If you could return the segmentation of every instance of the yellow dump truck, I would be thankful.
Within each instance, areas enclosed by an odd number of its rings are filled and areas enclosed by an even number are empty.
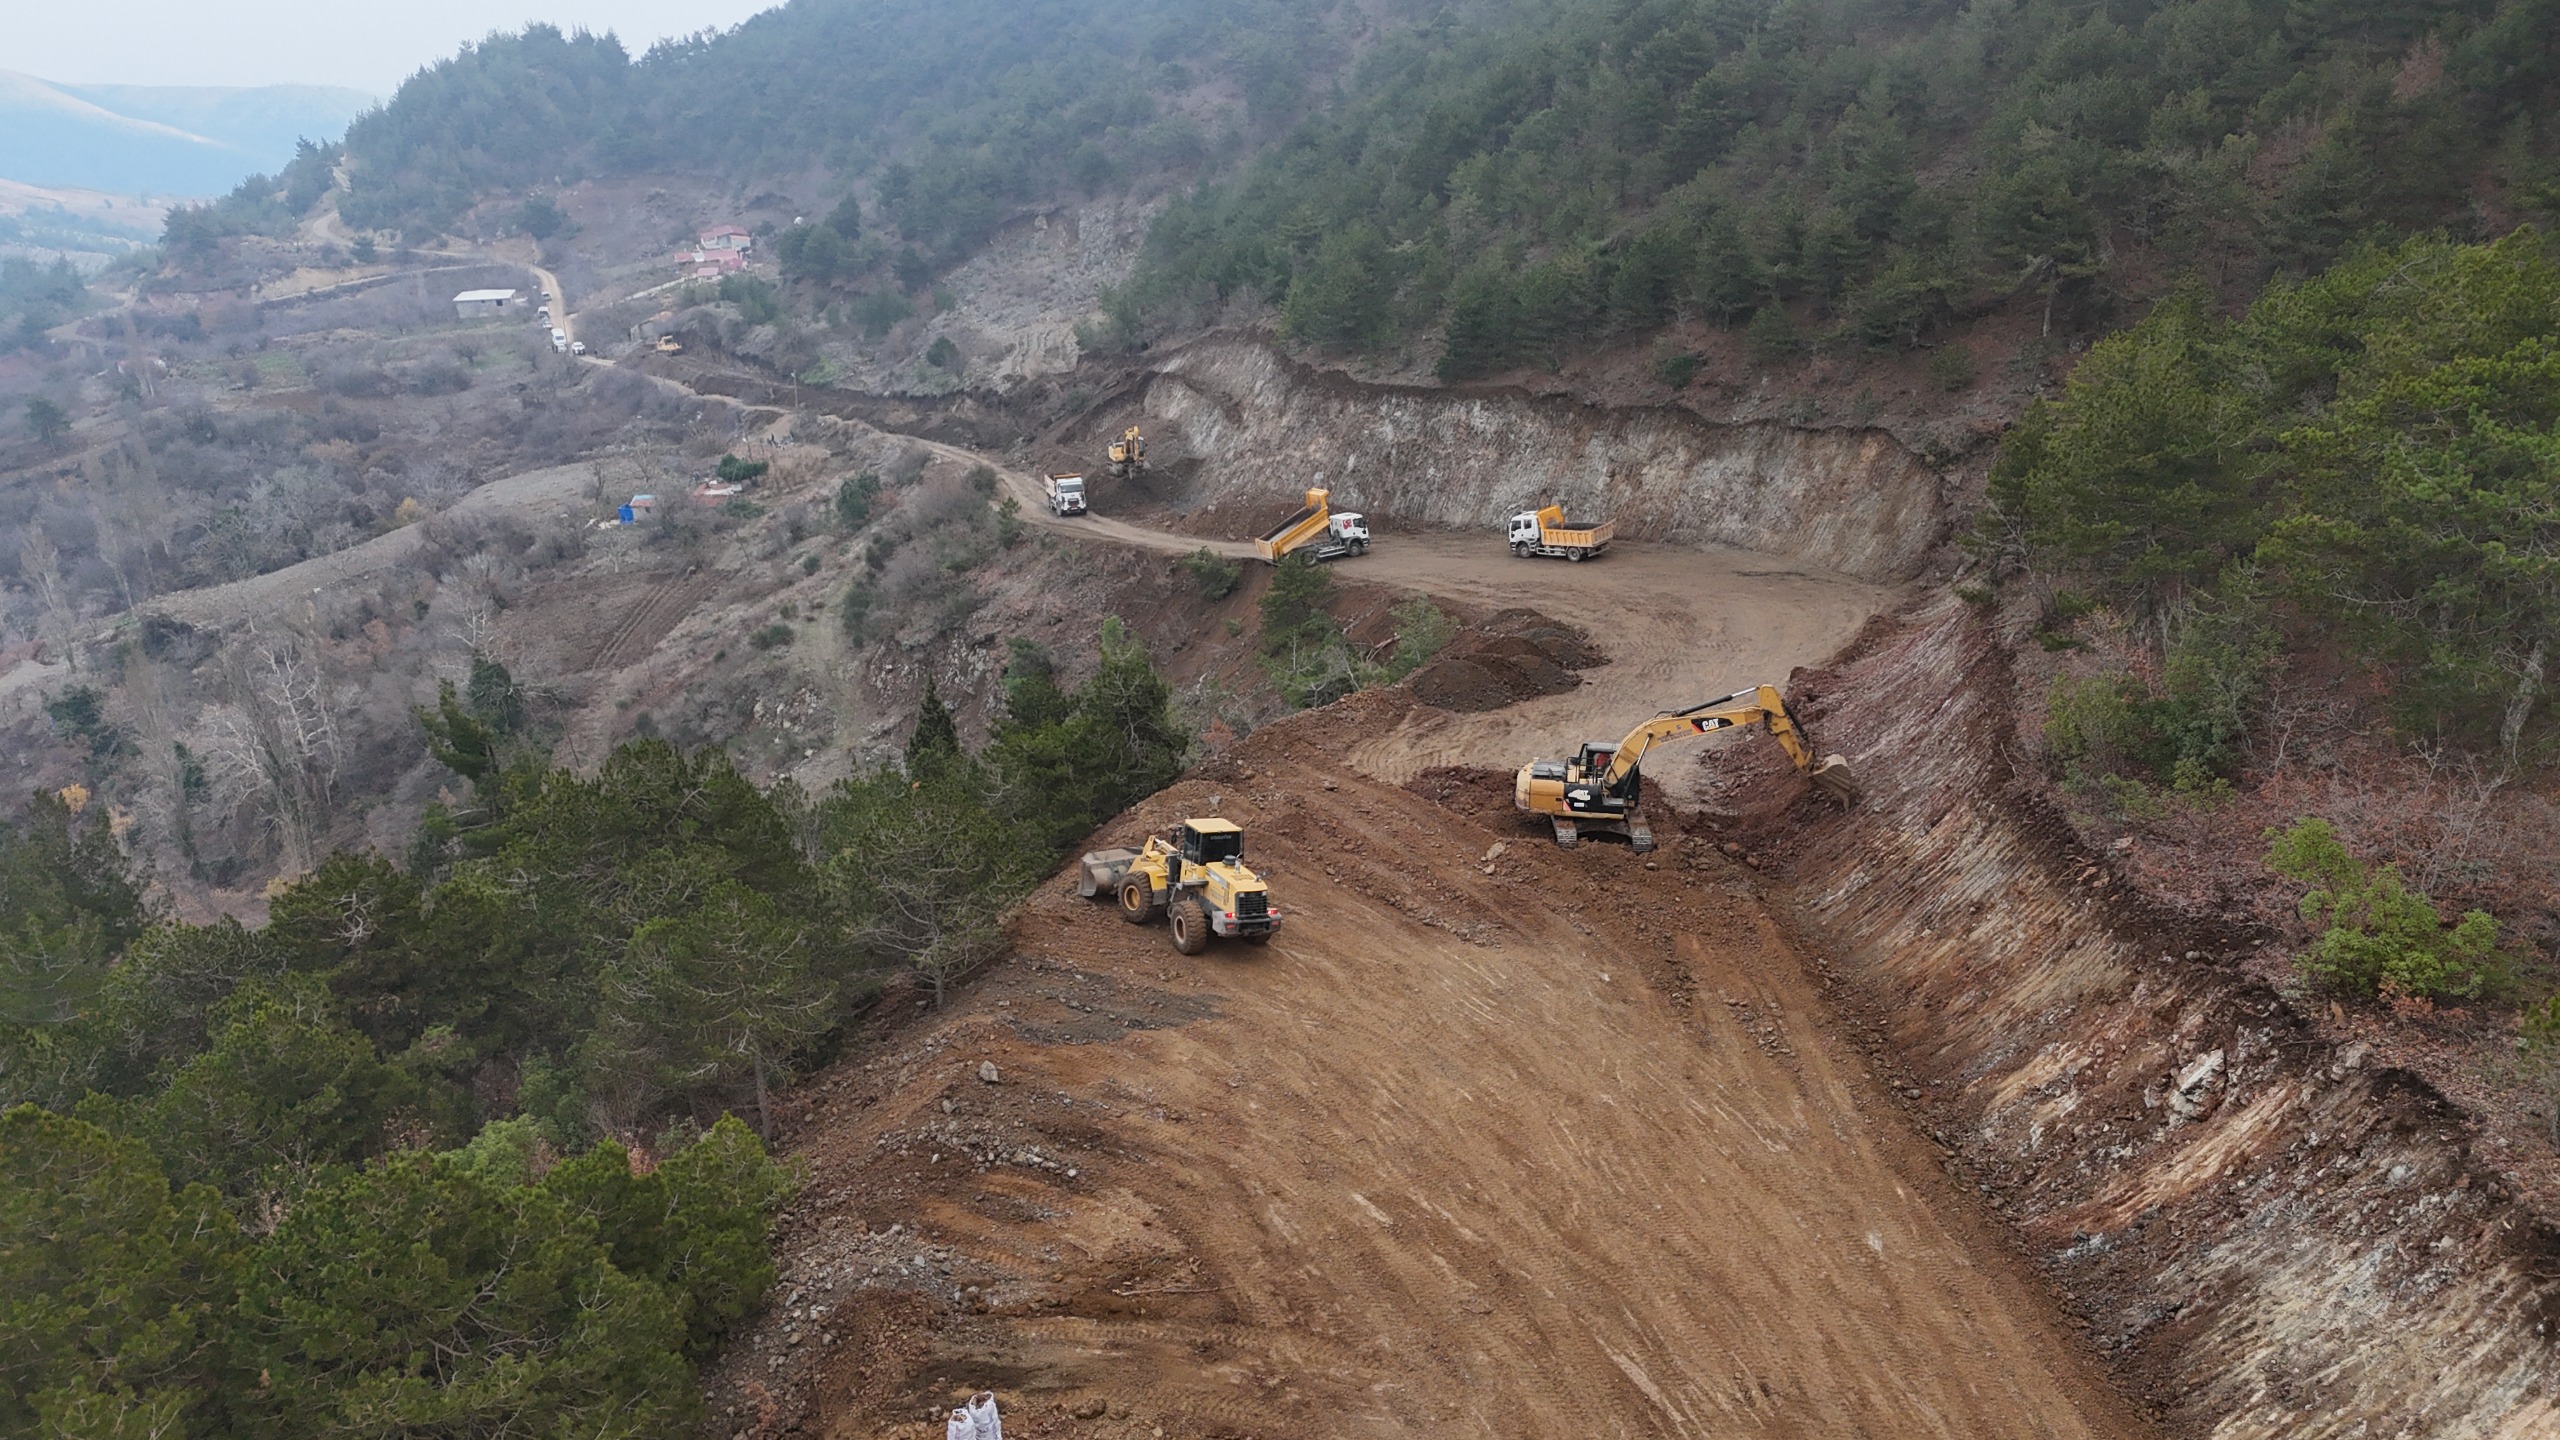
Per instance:
[[[1275,564],[1285,555],[1306,548],[1317,561],[1364,554],[1371,537],[1362,514],[1330,511],[1328,490],[1318,488],[1306,490],[1304,507],[1254,541],[1257,557]]]
[[[1512,552],[1518,557],[1547,556],[1583,561],[1606,550],[1614,535],[1614,521],[1569,520],[1561,506],[1550,505],[1536,511],[1514,515],[1509,522],[1509,542]]]

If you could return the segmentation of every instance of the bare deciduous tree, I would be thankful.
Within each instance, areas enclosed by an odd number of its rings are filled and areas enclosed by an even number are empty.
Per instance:
[[[53,641],[76,672],[77,664],[72,645],[77,617],[64,586],[59,553],[41,523],[27,525],[21,541],[21,571],[38,594]]]
[[[310,868],[332,820],[341,744],[338,698],[323,668],[295,636],[261,635],[253,630],[225,651],[221,663],[225,700],[204,714],[198,747],[218,793],[254,803],[267,814],[275,833],[281,874],[297,874]]]

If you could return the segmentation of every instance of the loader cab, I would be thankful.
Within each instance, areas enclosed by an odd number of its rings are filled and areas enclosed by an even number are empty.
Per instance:
[[[1231,821],[1220,819],[1192,819],[1183,824],[1179,845],[1183,860],[1189,864],[1205,865],[1241,862],[1243,838],[1241,827]]]
[[[1596,778],[1613,763],[1616,747],[1616,743],[1586,742],[1581,748],[1579,763],[1580,770],[1585,778]]]

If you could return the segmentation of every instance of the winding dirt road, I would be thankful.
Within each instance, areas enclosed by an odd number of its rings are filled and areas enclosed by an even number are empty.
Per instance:
[[[1423,709],[1351,747],[1345,759],[1365,773],[1400,784],[1433,765],[1510,766],[1534,757],[1564,755],[1587,739],[1613,739],[1647,716],[1785,678],[1791,669],[1830,658],[1895,598],[1895,589],[1745,551],[1622,541],[1591,564],[1511,557],[1498,534],[1399,533],[1373,515],[1378,537],[1368,555],[1334,564],[1341,581],[1418,591],[1484,612],[1523,606],[1584,629],[1610,660],[1575,690],[1480,715]],[[955,445],[917,441],[946,461],[992,465],[1027,520],[1057,533],[1177,555],[1206,548],[1223,557],[1251,560],[1252,544],[1179,535],[1100,515],[1058,517],[1049,512],[1037,478]],[[1677,802],[1698,801],[1699,770],[1675,756],[1656,779]]]

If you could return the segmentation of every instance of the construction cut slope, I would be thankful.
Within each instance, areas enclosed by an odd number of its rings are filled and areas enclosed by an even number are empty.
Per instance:
[[[1754,902],[1749,873],[1706,845],[1676,842],[1650,864],[1615,846],[1559,852],[1518,820],[1497,777],[1398,787],[1348,774],[1337,757],[1355,737],[1394,727],[1410,700],[1385,691],[1283,723],[1143,806],[1102,838],[1125,843],[1184,814],[1218,812],[1242,822],[1287,918],[1271,946],[1223,945],[1195,959],[1053,883],[1016,920],[1016,953],[940,1020],[903,1032],[873,1061],[826,1076],[796,1130],[811,1180],[784,1246],[789,1290],[763,1365],[732,1359],[718,1407],[834,1437],[939,1433],[926,1417],[968,1386],[991,1385],[1042,1435],[1487,1436],[2115,1437],[2145,1433],[2058,1329],[2051,1307],[1966,1208],[1857,1057],[1826,1038],[1822,1003],[1801,962]]]
[[[1329,486],[1335,505],[1396,523],[1497,531],[1506,516],[1552,502],[1615,519],[1621,536],[1736,546],[1879,582],[1915,576],[1942,535],[1946,514],[1942,480],[1930,466],[1880,429],[1711,422],[1681,407],[1607,407],[1501,388],[1442,389],[1368,385],[1300,363],[1259,339],[1220,334],[1158,357],[1133,413],[1148,427],[1157,457],[1198,456],[1213,470],[1215,498],[1289,500],[1310,485]],[[1080,422],[1079,436],[1125,421],[1122,407],[1101,407]]]

